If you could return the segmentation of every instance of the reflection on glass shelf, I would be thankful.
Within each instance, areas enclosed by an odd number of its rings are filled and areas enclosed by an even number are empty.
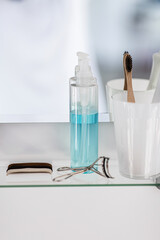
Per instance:
[[[0,123],[58,123],[69,122],[69,114],[0,114]],[[109,122],[109,114],[107,113],[99,113],[99,122]]]
[[[88,174],[79,174],[61,182],[54,182],[53,183],[52,178],[58,176],[57,173],[56,169],[59,167],[65,166],[69,166],[69,162],[59,160],[58,162],[54,161],[53,164],[53,174],[34,173],[28,174],[12,174],[8,176],[6,176],[6,171],[8,164],[7,162],[5,163],[0,166],[0,187],[70,187],[75,186],[79,187],[84,186],[90,186],[88,187],[95,186],[99,187],[103,186],[107,187],[108,186],[160,186],[160,184],[156,184],[156,179],[144,180],[139,180],[129,179],[124,177],[119,174],[118,169],[118,164],[116,160],[111,160],[110,163],[110,174],[115,178],[113,179],[108,179],[100,176],[94,173]],[[62,174],[64,173],[59,173]]]

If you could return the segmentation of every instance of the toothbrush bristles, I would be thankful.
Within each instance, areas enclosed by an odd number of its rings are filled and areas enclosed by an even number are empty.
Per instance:
[[[132,57],[128,54],[126,57],[126,68],[128,72],[131,72],[132,68]]]
[[[128,51],[125,51],[123,55],[128,54]]]

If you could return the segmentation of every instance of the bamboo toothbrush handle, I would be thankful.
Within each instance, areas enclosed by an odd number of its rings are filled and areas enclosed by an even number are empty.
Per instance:
[[[128,89],[127,94],[127,100],[128,102],[132,102],[135,103],[135,100],[133,92],[132,83],[132,72],[133,71],[129,72],[126,73],[127,77],[127,91]]]
[[[124,90],[127,90],[127,83],[126,74],[124,74],[125,78],[124,79]]]

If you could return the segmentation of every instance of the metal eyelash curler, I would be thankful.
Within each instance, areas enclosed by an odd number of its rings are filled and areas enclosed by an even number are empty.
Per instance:
[[[86,167],[77,168],[65,167],[61,167],[56,170],[59,171],[70,171],[72,172],[53,178],[52,180],[56,182],[61,182],[59,181],[65,180],[75,175],[89,171],[92,171],[99,175],[103,177],[110,178],[114,178],[110,175],[109,170],[109,158],[104,156],[102,156],[97,159],[90,165]],[[101,166],[102,168],[102,172],[96,169],[96,166]],[[101,160],[101,163],[99,163],[97,162]]]

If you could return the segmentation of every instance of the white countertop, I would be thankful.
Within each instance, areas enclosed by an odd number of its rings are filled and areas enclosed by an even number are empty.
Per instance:
[[[34,188],[0,188],[0,239],[5,240],[33,240],[64,239],[77,240],[81,239],[104,240],[108,239],[113,240],[131,240],[140,239],[151,240],[160,240],[160,230],[159,226],[160,218],[160,203],[159,205],[160,191],[155,187],[113,187],[72,187],[42,188],[38,187]],[[114,143],[113,125],[109,124],[105,126],[106,132],[102,138],[106,143],[100,147],[101,153],[105,151],[110,155],[114,155],[115,148]],[[1,146],[0,159],[7,160],[5,159],[15,152],[11,145],[6,153],[6,142],[1,140]],[[16,129],[10,126],[10,138],[12,139]],[[59,159],[63,155],[58,148],[55,153]],[[0,126],[1,133],[5,134],[7,126]],[[52,135],[57,131],[61,131],[62,125],[56,129],[52,129]],[[16,149],[22,155],[27,149]],[[33,144],[37,138],[33,138]],[[64,144],[64,150],[68,151]],[[49,126],[44,127],[49,130]],[[50,145],[47,150],[50,151]],[[58,141],[61,140],[59,135]],[[12,143],[11,139],[8,144]],[[64,139],[63,143],[67,142]],[[57,142],[57,147],[60,145]]]

